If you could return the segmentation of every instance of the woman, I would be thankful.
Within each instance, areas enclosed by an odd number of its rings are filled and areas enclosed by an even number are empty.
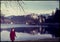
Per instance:
[[[12,42],[14,42],[16,34],[15,35],[15,31],[12,27],[10,34],[10,38]]]

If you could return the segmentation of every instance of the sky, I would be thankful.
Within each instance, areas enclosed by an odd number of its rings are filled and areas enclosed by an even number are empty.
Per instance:
[[[59,8],[59,1],[23,1],[23,2],[22,1],[19,1],[19,4],[18,3],[17,1],[1,1],[1,13],[4,14],[6,16],[16,15],[17,16],[17,15],[28,15],[28,14],[35,13],[35,14],[51,14],[53,10],[55,12],[56,8]],[[23,6],[23,9],[22,9]],[[19,5],[20,4],[20,5]]]

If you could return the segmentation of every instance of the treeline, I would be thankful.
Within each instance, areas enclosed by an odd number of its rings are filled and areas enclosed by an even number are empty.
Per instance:
[[[56,37],[60,37],[60,26],[59,25],[60,25],[60,10],[59,9],[56,9],[56,11],[54,15],[50,16],[50,18],[47,19],[46,21],[46,23],[49,23],[50,25],[48,25],[48,27],[46,29],[50,33],[56,36]],[[52,24],[52,25],[51,25]]]

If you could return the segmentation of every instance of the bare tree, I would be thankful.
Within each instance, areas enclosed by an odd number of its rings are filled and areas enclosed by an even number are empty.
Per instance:
[[[18,0],[17,2],[22,9],[25,14],[25,11],[23,7]],[[24,3],[23,0],[22,3]]]

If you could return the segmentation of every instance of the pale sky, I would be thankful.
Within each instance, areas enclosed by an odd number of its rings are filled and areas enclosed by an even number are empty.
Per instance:
[[[10,15],[26,15],[31,13],[35,13],[35,14],[51,14],[52,13],[52,11],[55,11],[56,8],[59,8],[59,1],[24,1],[22,2],[22,1],[19,1],[20,4],[21,4],[21,6],[20,7],[17,1],[1,1],[1,13],[6,15],[5,16],[10,16]],[[23,9],[21,8],[22,5]],[[24,9],[24,11],[23,10]],[[25,12],[24,12],[25,11]]]

